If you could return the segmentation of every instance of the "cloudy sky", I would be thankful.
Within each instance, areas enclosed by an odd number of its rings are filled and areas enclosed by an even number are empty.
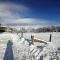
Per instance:
[[[60,25],[60,1],[58,0],[0,0],[0,23],[4,25],[8,24],[12,24],[25,25],[29,25],[27,24],[31,25],[35,25],[36,27],[36,25],[41,26],[47,26],[51,25],[49,26],[54,25]]]

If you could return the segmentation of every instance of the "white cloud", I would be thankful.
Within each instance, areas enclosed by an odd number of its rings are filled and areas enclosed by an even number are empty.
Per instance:
[[[9,3],[0,3],[0,23],[4,23],[2,24],[6,23],[10,23],[13,22],[18,18],[23,17],[26,12],[27,14],[28,8],[22,5],[20,5]]]
[[[34,24],[44,24],[49,23],[49,21],[41,19],[35,18],[21,18],[19,19],[18,19],[14,22],[21,23],[26,23],[29,24],[27,23]]]
[[[36,27],[40,27],[49,26],[53,24],[54,23],[47,20],[41,19],[36,18],[38,19],[34,18],[20,18],[18,19],[17,19],[7,25],[11,25],[12,23],[12,26],[29,26]]]
[[[6,24],[13,23],[17,24],[22,23],[22,25],[25,24],[29,24],[37,26],[44,26],[49,25],[54,23],[52,22],[47,20],[41,19],[35,18],[37,19],[33,18],[21,18],[25,16],[25,14],[27,14],[29,10],[30,9],[22,5],[20,5],[9,3],[0,3],[0,23],[4,24],[5,25]]]

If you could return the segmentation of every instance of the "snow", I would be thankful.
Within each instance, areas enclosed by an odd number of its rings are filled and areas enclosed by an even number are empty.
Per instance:
[[[31,35],[32,35],[36,38],[47,41],[49,41],[50,35],[51,34],[52,34],[52,41],[56,48],[60,47],[60,32],[50,32],[50,33],[47,32],[43,33],[24,33],[23,37],[24,35],[24,38],[31,39]]]
[[[57,48],[59,48],[60,46],[59,44],[60,44],[60,33],[56,33],[54,32],[54,33],[24,33],[23,38],[20,38],[20,34],[17,35],[16,33],[7,33],[7,32],[0,34],[0,60],[4,60],[2,59],[4,57],[5,51],[6,50],[7,42],[10,40],[13,42],[13,46],[12,46],[13,47],[12,49],[13,49],[13,54],[14,54],[14,60],[21,60],[21,59],[31,60],[32,59],[32,60],[35,60],[35,59],[37,60],[40,59],[40,56],[42,56],[43,55],[44,58],[43,58],[43,60],[49,60],[50,58],[52,58],[50,55],[52,55],[54,57],[53,53],[55,53],[57,51]],[[29,42],[26,39],[28,39],[29,41],[31,40],[31,35],[34,35],[35,39],[37,38],[38,39],[43,41],[46,41],[47,42],[47,44],[41,43],[40,42],[34,42],[34,45],[31,44],[31,45],[29,45],[30,42]],[[52,34],[52,42],[49,42],[49,37],[50,37],[50,34]],[[60,57],[59,53],[58,56]],[[22,58],[25,57],[25,58]],[[52,52],[54,52],[52,53]],[[2,57],[2,58],[1,57]]]

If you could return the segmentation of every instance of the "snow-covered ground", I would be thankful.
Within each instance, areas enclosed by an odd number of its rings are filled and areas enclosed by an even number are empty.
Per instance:
[[[50,37],[50,34],[52,34],[52,41],[58,49],[59,46],[60,48],[60,32],[53,32],[49,33],[47,32],[45,33],[25,33],[23,34],[24,38],[31,39],[31,35],[34,35],[35,38],[41,39],[47,41],[49,41]]]
[[[0,33],[0,60],[3,60],[6,49],[7,45],[7,43],[10,39],[12,42],[16,42],[18,39],[18,37],[16,33],[13,33],[15,34],[4,32],[6,33]]]
[[[3,60],[5,52],[7,46],[7,43],[10,40],[13,42],[13,46],[12,46],[13,48],[12,49],[13,49],[13,54],[14,54],[14,60],[23,60],[26,59],[26,60],[37,60],[40,59],[40,57],[44,57],[44,60],[49,60],[49,58],[51,58],[54,57],[57,58],[56,56],[54,56],[54,55],[56,55],[54,52],[56,52],[56,48],[60,48],[60,33],[54,32],[53,33],[48,33],[48,32],[47,33],[25,33],[23,34],[23,38],[20,39],[21,34],[20,33],[18,35],[16,33],[7,33],[7,32],[3,33],[0,34],[0,60]],[[41,43],[40,42],[34,42],[34,45],[31,44],[30,46],[29,43],[31,43],[28,41],[26,39],[31,40],[31,35],[34,35],[34,37],[42,40],[45,40],[47,42],[47,44]],[[52,34],[52,42],[49,42],[50,34]],[[59,57],[60,57],[60,54],[59,54]],[[25,38],[27,38],[25,39]],[[52,56],[53,55],[53,56]],[[24,57],[24,58],[23,58]]]

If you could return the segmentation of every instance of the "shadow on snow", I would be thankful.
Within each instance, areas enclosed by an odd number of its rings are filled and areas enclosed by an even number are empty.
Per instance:
[[[9,40],[7,44],[7,47],[5,53],[3,60],[14,60],[13,52],[12,47],[13,43]]]

